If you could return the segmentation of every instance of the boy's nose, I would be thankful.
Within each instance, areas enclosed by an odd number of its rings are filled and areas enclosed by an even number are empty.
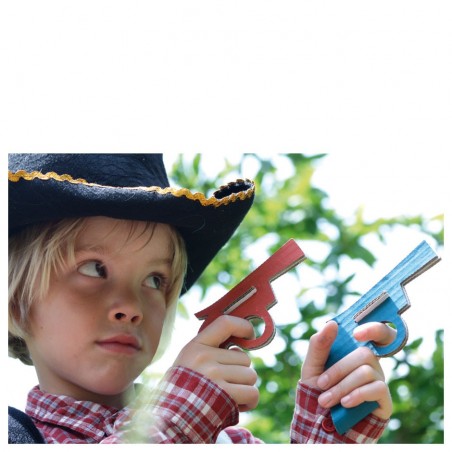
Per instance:
[[[143,315],[140,305],[139,300],[134,297],[128,296],[130,297],[125,297],[113,304],[110,309],[109,316],[110,320],[114,322],[121,322],[137,324],[141,322]]]
[[[127,314],[123,312],[116,312],[114,315],[114,319],[119,321],[135,323],[139,323],[141,319],[141,315],[137,314]]]

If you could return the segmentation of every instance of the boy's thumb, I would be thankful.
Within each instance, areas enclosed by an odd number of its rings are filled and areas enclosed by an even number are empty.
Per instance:
[[[302,367],[302,379],[306,380],[310,378],[316,377],[323,373],[325,365],[329,355],[331,347],[337,335],[338,329],[337,323],[333,321],[328,321],[321,330],[313,335],[310,340],[307,354]]]
[[[226,315],[222,315],[216,319],[197,335],[196,342],[215,347],[219,347],[224,342],[232,336],[247,339],[254,339],[255,336],[252,324],[247,320],[237,317]]]

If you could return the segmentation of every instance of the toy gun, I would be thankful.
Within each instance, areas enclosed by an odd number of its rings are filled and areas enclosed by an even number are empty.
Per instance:
[[[383,357],[393,355],[403,348],[408,339],[408,333],[405,323],[401,317],[402,313],[411,306],[404,286],[441,260],[424,240],[389,273],[349,308],[333,319],[338,325],[338,334],[333,344],[325,367],[328,368],[355,349],[364,345],[370,348],[376,356]],[[360,343],[353,338],[353,331],[357,326],[369,322],[392,323],[397,331],[396,337],[392,343],[385,346],[378,346],[372,342]],[[337,430],[341,435],[378,407],[377,402],[365,402],[358,406],[351,408],[346,408],[339,404],[333,407],[331,411],[333,422]]]
[[[305,255],[293,239],[291,239],[279,249],[262,264],[229,292],[209,307],[195,314],[197,318],[205,321],[200,328],[200,332],[219,316],[231,314],[235,316],[247,319],[260,319],[266,324],[262,335],[254,339],[245,339],[232,336],[219,347],[227,348],[235,344],[243,349],[252,350],[261,348],[268,344],[274,338],[276,330],[273,320],[268,311],[277,301],[270,283],[305,259]]]
[[[441,260],[424,240],[387,275],[348,309],[333,319],[338,325],[338,335],[333,344],[325,368],[329,367],[360,346],[367,346],[379,357],[389,356],[398,352],[407,342],[408,332],[401,315],[410,305],[404,286]],[[247,319],[259,318],[265,322],[265,329],[261,336],[253,340],[231,337],[220,346],[224,348],[235,345],[247,350],[257,349],[266,346],[275,336],[275,326],[268,310],[277,303],[270,283],[305,259],[305,255],[292,238],[233,289],[211,306],[195,314],[197,318],[204,321],[200,331],[215,320],[219,315],[230,314]],[[372,342],[362,343],[354,340],[353,331],[358,325],[373,321],[393,324],[398,332],[395,340],[387,346],[378,346]],[[366,402],[354,408],[347,408],[337,405],[331,409],[333,422],[337,430],[341,435],[378,407],[377,402]]]

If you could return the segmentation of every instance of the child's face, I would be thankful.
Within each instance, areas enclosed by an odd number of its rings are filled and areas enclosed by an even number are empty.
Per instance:
[[[75,248],[76,263],[56,272],[52,275],[47,296],[33,305],[31,313],[31,337],[27,342],[37,371],[41,389],[47,392],[72,396],[79,399],[112,405],[122,405],[127,391],[131,389],[134,380],[152,360],[158,345],[166,312],[166,298],[167,282],[171,279],[172,245],[169,232],[163,225],[156,224],[151,240],[152,231],[148,230],[143,234],[145,223],[140,223],[130,238],[130,222],[98,217],[87,220],[86,227],[77,240]]]

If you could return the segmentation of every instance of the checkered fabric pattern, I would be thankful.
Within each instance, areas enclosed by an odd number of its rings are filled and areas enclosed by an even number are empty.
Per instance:
[[[219,386],[198,373],[184,367],[172,367],[167,373],[155,391],[148,397],[140,397],[140,409],[125,408],[121,410],[85,401],[78,401],[68,396],[58,396],[42,392],[37,386],[29,392],[26,410],[42,433],[47,443],[214,443],[226,439],[233,443],[260,443],[261,441],[244,428],[234,427],[239,422],[239,413],[237,405]],[[332,428],[328,410],[321,409],[318,405],[317,398],[320,393],[298,382],[296,404],[291,429],[290,442],[295,443],[375,443],[388,423],[372,415],[369,416],[344,435],[340,435]]]
[[[310,387],[298,382],[295,409],[291,429],[291,442],[296,443],[319,444],[330,444],[341,443],[356,444],[375,443],[383,433],[389,421],[381,419],[375,415],[371,414],[357,424],[343,435],[337,434],[331,417],[330,410],[320,407],[317,402],[318,397],[322,391]]]

